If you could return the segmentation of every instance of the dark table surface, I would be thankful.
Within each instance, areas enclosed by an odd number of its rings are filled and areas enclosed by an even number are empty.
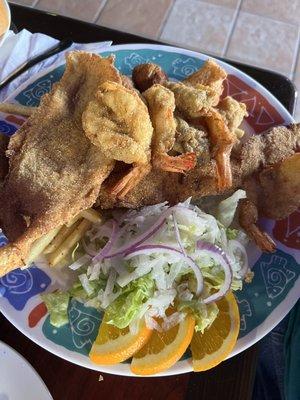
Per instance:
[[[28,339],[18,331],[0,314],[0,339],[14,348],[26,358],[38,372],[46,384],[55,400],[76,400],[113,399],[174,400],[190,399],[225,400],[246,400],[251,399],[255,374],[259,343],[241,354],[227,361],[210,371],[199,374],[191,373],[177,376],[161,378],[136,378],[120,377],[102,373],[104,379],[99,381],[99,372],[92,371],[72,364],[49,353]],[[32,32],[41,32],[59,39],[69,38],[77,42],[92,42],[106,40],[112,40],[115,44],[151,42],[151,40],[106,28],[16,5],[11,4],[12,20],[17,30],[25,28]],[[294,110],[296,92],[293,84],[285,77],[279,74],[240,64],[230,62],[260,82],[278,98],[292,114]]]

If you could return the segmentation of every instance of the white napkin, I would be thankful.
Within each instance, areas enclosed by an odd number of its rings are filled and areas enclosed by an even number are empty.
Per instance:
[[[57,44],[58,40],[43,34],[37,33],[33,34],[25,29],[15,35],[11,30],[0,48],[0,81],[25,62],[30,58],[40,54]],[[70,48],[43,61],[26,71],[22,75],[11,82],[10,84],[0,91],[0,101],[4,101],[7,96],[30,77],[40,71],[56,64],[58,65],[63,63],[65,51],[76,50],[82,50],[96,52],[110,46],[113,42],[99,42],[95,43],[83,44],[74,43]]]

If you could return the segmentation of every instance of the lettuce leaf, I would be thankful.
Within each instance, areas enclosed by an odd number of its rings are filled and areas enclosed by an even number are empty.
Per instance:
[[[88,300],[93,299],[99,293],[100,289],[105,289],[106,282],[106,278],[100,277],[99,276],[98,280],[89,281],[89,285],[91,289],[91,292],[89,293],[85,290],[80,281],[75,282],[74,284],[68,292],[70,296],[75,298],[84,302]]]
[[[215,302],[208,304],[204,304],[198,300],[191,300],[189,301],[184,301],[178,304],[178,311],[190,311],[194,317],[196,322],[195,325],[195,330],[196,332],[200,331],[202,333],[208,328],[209,328],[214,321],[218,314],[219,310]]]
[[[131,282],[122,289],[122,292],[117,299],[112,302],[106,310],[107,323],[111,324],[121,329],[127,327],[135,318],[146,301],[152,297],[154,293],[155,288],[155,284],[152,278],[148,274],[138,279]]]
[[[54,326],[58,328],[68,323],[69,322],[68,313],[68,306],[70,297],[68,293],[59,291],[55,292],[41,295],[44,302],[50,315],[50,323]]]
[[[230,228],[226,228],[226,235],[228,240],[233,240],[237,238],[239,233],[240,232],[236,229]]]
[[[223,224],[226,228],[230,226],[233,221],[236,210],[239,200],[246,197],[246,192],[240,189],[235,192],[229,197],[219,203],[217,210],[217,216],[216,216],[219,222]]]

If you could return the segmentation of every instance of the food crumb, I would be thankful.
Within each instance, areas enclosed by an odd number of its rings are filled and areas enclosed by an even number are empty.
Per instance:
[[[99,382],[104,381],[104,377],[100,374],[98,380]]]
[[[254,272],[253,271],[249,271],[245,276],[245,282],[247,283],[251,283],[253,279],[254,275]]]

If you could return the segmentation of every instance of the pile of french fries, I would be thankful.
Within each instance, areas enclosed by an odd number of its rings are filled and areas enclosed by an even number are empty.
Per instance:
[[[67,224],[54,229],[34,242],[26,261],[27,265],[36,260],[39,255],[44,254],[48,261],[50,266],[54,267],[63,261],[73,250],[75,245],[82,239],[85,234],[91,227],[93,223],[98,223],[102,221],[101,215],[94,209],[90,208],[81,212],[71,221]]]

